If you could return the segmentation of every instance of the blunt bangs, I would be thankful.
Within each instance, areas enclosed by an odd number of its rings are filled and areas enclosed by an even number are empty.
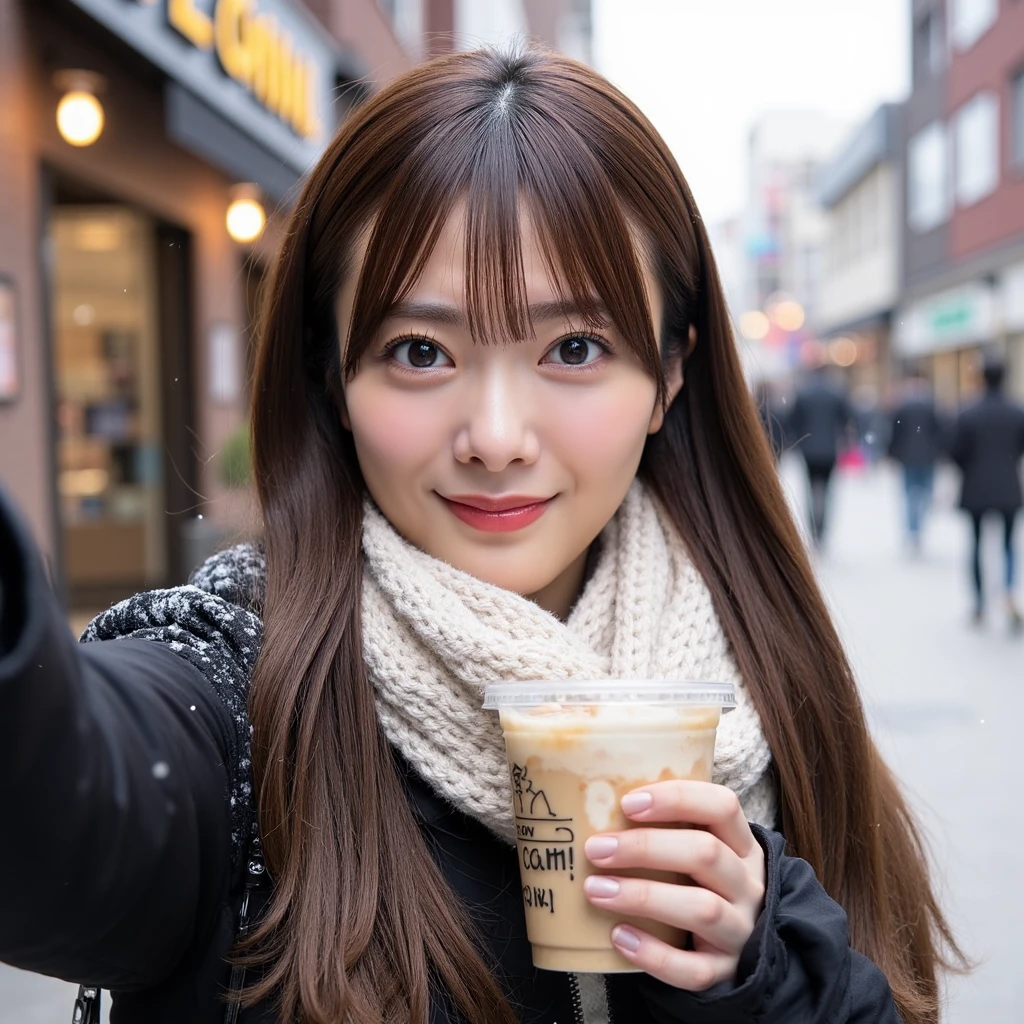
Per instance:
[[[374,206],[366,249],[356,288],[348,339],[343,339],[342,377],[349,380],[392,307],[406,297],[427,263],[450,216],[464,211],[466,265],[465,300],[470,333],[477,343],[515,343],[532,335],[522,253],[521,215],[526,213],[535,228],[548,275],[559,297],[579,310],[585,326],[599,329],[608,317],[658,385],[661,399],[666,385],[662,359],[644,287],[643,260],[660,277],[639,217],[628,209],[601,162],[588,145],[581,127],[555,108],[544,92],[514,77],[453,113],[439,106],[436,119],[395,168],[391,180]]]

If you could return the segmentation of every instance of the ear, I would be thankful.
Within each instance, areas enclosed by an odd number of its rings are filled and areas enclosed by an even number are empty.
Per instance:
[[[685,352],[676,352],[671,358],[666,368],[667,395],[664,405],[658,404],[653,412],[647,433],[652,434],[660,430],[663,424],[665,413],[681,390],[684,382],[684,363],[692,352],[697,340],[695,327],[691,325],[688,334],[688,342]]]

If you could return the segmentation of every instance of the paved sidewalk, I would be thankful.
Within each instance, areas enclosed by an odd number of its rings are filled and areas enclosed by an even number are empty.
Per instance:
[[[1024,973],[1020,969],[1024,907],[1019,865],[1023,841],[1024,769],[1019,759],[1024,739],[1024,638],[1011,636],[994,599],[990,621],[981,629],[969,626],[968,549],[967,526],[953,506],[957,484],[951,474],[941,478],[921,558],[908,555],[901,533],[902,498],[898,476],[885,467],[859,477],[839,477],[834,498],[834,531],[826,552],[817,559],[820,578],[852,657],[877,742],[906,787],[922,819],[943,898],[956,933],[980,967],[968,978],[950,980],[944,1024],[1018,1024],[1024,1020]],[[798,464],[786,464],[783,474],[796,507],[801,507],[804,489]],[[989,581],[1000,580],[999,537],[990,533],[986,552]],[[1024,553],[1024,537],[1018,532],[1018,550]]]

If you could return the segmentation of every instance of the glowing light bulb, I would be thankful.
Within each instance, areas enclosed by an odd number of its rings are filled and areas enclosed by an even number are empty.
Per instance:
[[[230,238],[239,243],[250,243],[256,241],[263,232],[266,222],[266,215],[254,185],[236,186],[226,214],[226,225]]]
[[[91,145],[98,139],[103,130],[105,118],[103,108],[96,96],[90,92],[77,88],[66,93],[58,103],[56,116],[58,129],[61,135],[69,144],[80,147]]]

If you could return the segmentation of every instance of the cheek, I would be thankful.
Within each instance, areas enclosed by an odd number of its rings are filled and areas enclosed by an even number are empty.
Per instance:
[[[583,476],[599,476],[620,470],[632,473],[643,449],[656,395],[653,385],[644,377],[638,380],[623,381],[616,387],[596,388],[591,392],[582,392],[571,400],[551,404],[549,439],[553,438],[562,459],[573,464]]]
[[[390,389],[358,386],[354,383],[346,393],[346,402],[354,441],[364,477],[369,480],[391,474],[408,472],[423,464],[436,454],[445,437],[445,426],[439,415],[428,415],[413,396]]]

